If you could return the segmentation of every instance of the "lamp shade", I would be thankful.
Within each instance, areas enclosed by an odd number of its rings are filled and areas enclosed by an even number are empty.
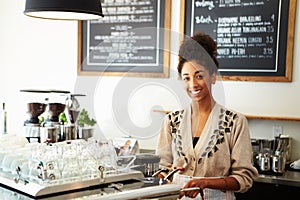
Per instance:
[[[26,0],[24,14],[28,16],[33,17],[48,19],[72,20],[89,20],[96,19],[100,18],[104,16],[102,12],[101,0]]]

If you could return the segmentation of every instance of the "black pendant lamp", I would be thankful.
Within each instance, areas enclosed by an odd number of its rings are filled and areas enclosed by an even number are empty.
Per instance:
[[[24,14],[28,16],[33,17],[48,19],[69,20],[89,20],[96,19],[100,18],[104,16],[102,12],[101,0],[26,0],[25,11],[24,9]]]

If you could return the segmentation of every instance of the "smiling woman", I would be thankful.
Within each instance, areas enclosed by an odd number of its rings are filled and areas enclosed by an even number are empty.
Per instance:
[[[232,200],[235,199],[234,192],[245,192],[251,188],[254,179],[258,174],[256,169],[251,162],[252,150],[250,137],[247,120],[244,115],[240,113],[225,107],[217,102],[214,98],[212,91],[212,87],[216,82],[216,75],[218,70],[217,51],[217,46],[213,39],[208,35],[198,31],[194,36],[185,38],[179,49],[179,61],[177,69],[180,76],[183,81],[184,87],[186,92],[191,99],[190,105],[183,109],[177,109],[166,115],[163,121],[157,145],[156,153],[160,156],[160,167],[168,169],[170,173],[161,173],[157,176],[170,179],[173,175],[173,182],[180,184],[183,188],[179,197],[183,199],[187,198]]]

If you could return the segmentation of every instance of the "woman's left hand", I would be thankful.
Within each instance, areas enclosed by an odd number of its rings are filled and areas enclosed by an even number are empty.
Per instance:
[[[200,192],[200,194],[203,200],[203,190],[206,186],[206,180],[204,179],[195,179],[193,180],[189,180],[186,184],[182,189],[179,196],[179,199],[183,197],[184,196],[190,197],[191,198],[195,198]]]

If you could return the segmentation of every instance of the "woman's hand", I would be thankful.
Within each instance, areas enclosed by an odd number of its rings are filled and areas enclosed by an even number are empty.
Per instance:
[[[172,169],[173,168],[168,167],[164,167],[155,172],[152,176],[153,177],[157,176],[159,178],[164,179]]]
[[[200,194],[203,200],[203,189],[206,188],[207,181],[205,180],[207,179],[192,179],[194,180],[189,180],[186,184],[182,189],[179,196],[179,199],[183,197],[184,196],[190,197],[191,198],[195,198],[200,192]]]
[[[235,178],[231,177],[226,177],[222,178],[202,178],[189,180],[183,188],[183,191],[180,192],[179,198],[185,196],[189,197],[194,198],[204,189],[207,188],[220,190],[225,191],[229,190],[231,191],[235,191],[239,190],[240,187],[239,184]],[[186,191],[184,190],[188,188],[198,188],[200,189],[188,190]],[[203,196],[203,195],[204,194],[200,195]]]

